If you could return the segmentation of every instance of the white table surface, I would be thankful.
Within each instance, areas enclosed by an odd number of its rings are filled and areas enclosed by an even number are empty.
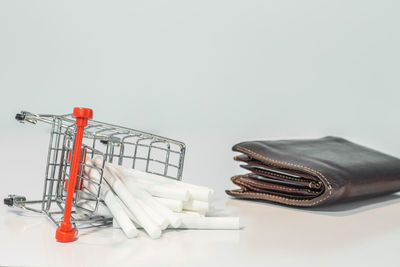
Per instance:
[[[238,200],[225,196],[224,189],[233,187],[228,178],[241,170],[232,159],[232,153],[220,138],[206,140],[202,137],[191,136],[189,142],[192,146],[186,157],[184,176],[186,181],[210,186],[216,189],[215,214],[219,216],[239,216],[243,227],[240,231],[226,230],[167,230],[159,240],[152,240],[141,232],[138,238],[127,240],[121,230],[109,228],[80,231],[78,241],[66,244],[55,242],[55,227],[46,217],[0,205],[0,266],[207,266],[376,266],[398,266],[398,254],[400,246],[400,195],[394,195],[348,205],[332,207],[327,210],[316,210],[296,209],[268,203]],[[34,132],[30,130],[26,133],[16,134],[15,133],[3,134],[0,146],[5,149],[1,155],[2,172],[0,191],[3,198],[9,193],[24,194],[31,198],[39,198],[41,193],[47,143],[47,135],[44,131]],[[200,142],[219,143],[213,155],[207,154],[207,148]],[[24,148],[23,155],[17,148]]]

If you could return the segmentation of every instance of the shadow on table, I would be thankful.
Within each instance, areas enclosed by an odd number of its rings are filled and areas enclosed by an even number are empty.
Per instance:
[[[255,202],[259,204],[270,206],[279,206],[286,209],[294,209],[305,212],[341,217],[351,215],[362,212],[392,205],[400,203],[400,194],[396,193],[398,194],[394,194],[376,197],[368,199],[356,200],[344,202],[338,204],[306,208],[302,207],[297,207],[287,206],[283,204],[267,201],[259,200],[229,199],[227,205],[233,205],[233,201],[238,201]]]
[[[381,196],[368,199],[365,199],[345,202],[333,205],[322,206],[320,207],[316,207],[306,210],[313,212],[322,213],[327,215],[338,216],[346,216],[366,211],[395,204],[400,203],[400,194],[392,194],[390,195]]]

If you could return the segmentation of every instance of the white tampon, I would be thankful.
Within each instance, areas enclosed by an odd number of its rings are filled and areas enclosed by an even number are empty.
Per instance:
[[[143,190],[134,183],[132,179],[124,179],[115,168],[111,167],[107,168],[114,173],[118,178],[122,180],[125,185],[132,195],[139,199],[146,205],[149,207],[149,211],[153,211],[157,213],[167,220],[174,228],[179,227],[181,223],[181,219],[173,213],[173,212],[156,201],[147,191]],[[154,213],[153,216],[157,216]]]
[[[108,218],[112,217],[112,215],[107,207],[101,202],[99,202],[97,206],[97,210],[92,214],[96,215],[101,216]],[[95,205],[94,201],[85,201],[81,203],[78,205],[84,209],[91,210],[93,211],[95,209]],[[86,213],[89,211],[84,210],[81,212]]]
[[[211,190],[205,190],[197,188],[193,187],[195,188],[187,188],[188,189],[192,199],[205,202],[209,202],[212,201],[213,195],[213,191]],[[178,186],[186,188],[187,187],[178,184]]]
[[[184,188],[180,188],[166,184],[155,184],[154,182],[137,179],[133,177],[128,176],[128,177],[121,175],[121,177],[125,180],[131,180],[135,181],[136,185],[142,189],[143,190],[145,190],[151,194],[151,195],[161,197],[173,199],[182,200],[184,201],[189,200],[190,196],[189,190],[188,190]]]
[[[171,199],[162,198],[158,197],[154,197],[155,200],[159,202],[163,205],[168,208],[172,211],[177,212],[181,212],[183,208],[183,201]]]
[[[155,239],[161,237],[161,229],[150,217],[135,199],[130,193],[123,183],[108,170],[108,166],[104,170],[104,178],[109,184],[118,196],[132,213],[151,238]]]
[[[110,191],[109,191],[104,195],[104,200],[107,206],[115,219],[121,227],[128,238],[136,237],[138,233],[137,229],[119,204],[116,202],[114,194]]]
[[[156,211],[142,196],[142,192],[129,190],[129,186],[127,186],[128,191],[130,191],[131,195],[135,198],[138,203],[149,216],[161,229],[162,230],[166,229],[168,225],[168,220],[162,216],[158,213]],[[108,166],[107,169],[108,172],[112,173],[116,179],[120,179],[120,177],[114,167]],[[128,214],[132,220],[136,223],[138,223],[137,220],[132,213],[129,212]]]
[[[182,219],[182,224],[180,228],[185,229],[204,229],[227,230],[236,230],[240,229],[239,218],[237,217],[205,217],[193,215],[183,214],[178,214]]]
[[[209,203],[207,202],[200,201],[196,200],[191,200],[187,201],[184,201],[183,204],[183,209],[186,210],[197,211],[201,211],[205,212],[209,211],[210,207]]]
[[[142,200],[140,199],[137,200],[137,201],[148,214],[154,221],[154,222],[158,224],[162,231],[168,227],[168,220],[162,216],[155,210]]]
[[[178,228],[183,229],[194,229],[215,230],[236,230],[240,229],[239,217],[204,217],[193,215],[186,215],[182,214],[181,216],[183,221],[182,225]],[[113,227],[118,228],[120,227],[117,222],[113,221]],[[137,228],[141,228],[140,226]]]
[[[200,216],[204,217],[206,214],[206,212],[202,211],[197,211],[183,210],[182,213],[185,214],[191,215]]]
[[[190,194],[188,190],[183,188],[174,187],[169,185],[163,185],[144,183],[141,181],[137,181],[137,186],[141,188],[143,190],[145,190],[151,194],[151,195],[160,197],[173,199],[185,201],[189,200],[190,196]],[[131,178],[132,180],[131,176],[126,178],[127,179]]]
[[[113,219],[112,226],[112,227],[116,229],[121,228],[118,223],[115,219]]]
[[[207,202],[211,200],[213,196],[214,190],[208,188],[203,186],[194,185],[172,179],[168,178],[158,175],[144,172],[134,169],[127,168],[119,165],[112,164],[112,166],[116,167],[121,174],[125,177],[131,177],[135,178],[140,181],[151,181],[156,182],[160,184],[165,184],[177,186],[180,188],[184,188],[188,190],[192,198],[198,200]],[[164,198],[170,198],[169,196]],[[165,196],[160,196],[163,197]],[[181,199],[184,200],[186,199]]]
[[[165,198],[185,201],[189,200],[190,196],[191,196],[189,190],[185,188],[178,187],[171,184],[159,184],[151,180],[147,179],[141,179],[131,176],[126,176],[118,170],[120,169],[114,166],[118,165],[107,164],[107,167],[112,168],[117,171],[120,175],[119,176],[124,182],[128,180],[134,181],[137,187],[150,193],[151,195]]]
[[[100,191],[100,197],[104,200],[106,205],[114,218],[118,223],[121,227],[123,231],[128,238],[132,238],[137,236],[138,232],[136,228],[133,223],[128,216],[124,211],[117,201],[115,196],[108,187],[107,185],[103,185]],[[88,171],[90,172],[85,174],[91,179],[99,181],[100,179],[100,174],[96,171]],[[88,189],[91,190],[91,183],[87,182]]]

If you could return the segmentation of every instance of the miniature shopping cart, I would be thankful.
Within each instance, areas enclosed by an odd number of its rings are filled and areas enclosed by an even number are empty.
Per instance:
[[[16,115],[17,121],[35,124],[40,121],[51,125],[51,129],[44,183],[43,196],[41,200],[29,201],[23,196],[11,195],[3,201],[7,205],[45,214],[54,223],[58,226],[56,233],[56,239],[61,242],[70,242],[76,239],[76,228],[98,227],[108,225],[112,222],[112,218],[95,215],[100,201],[100,193],[104,166],[105,162],[113,163],[174,179],[181,180],[186,146],[181,142],[140,131],[92,120],[92,110],[87,108],[74,108],[73,114],[63,115],[56,115],[34,114],[24,111]],[[95,168],[100,174],[100,181],[91,181],[82,170],[86,168]],[[103,161],[102,168],[85,163],[87,158],[101,157]],[[85,187],[89,182],[91,190]]]

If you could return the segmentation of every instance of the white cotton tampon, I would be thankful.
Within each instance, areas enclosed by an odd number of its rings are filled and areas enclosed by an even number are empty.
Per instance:
[[[141,199],[137,199],[138,202],[145,211],[159,227],[163,230],[167,228],[169,223],[167,219],[162,216],[154,209],[147,204],[149,203],[146,203],[142,200]]]
[[[193,229],[214,230],[236,230],[240,229],[240,223],[238,217],[204,217],[193,215],[181,214],[181,219],[182,217],[183,222],[179,229]],[[117,222],[113,221],[113,227],[118,228],[120,227]],[[142,227],[137,227],[140,228]]]
[[[184,201],[183,204],[183,209],[185,210],[196,211],[200,211],[205,212],[209,211],[210,207],[209,203],[207,202],[200,201],[196,200],[191,200],[187,201]]]
[[[127,186],[128,191],[130,191],[131,195],[134,196],[134,197],[137,202],[143,209],[148,215],[161,229],[162,230],[166,229],[168,225],[168,220],[162,216],[158,213],[157,214],[156,208],[153,207],[142,196],[142,192],[129,190],[129,186]],[[122,179],[121,178],[117,172],[113,167],[109,166],[108,165],[107,170],[107,171],[111,173],[115,178],[120,179]],[[128,213],[128,215],[132,215],[129,217],[136,223],[138,223],[137,220],[132,213]]]
[[[110,191],[109,191],[104,195],[104,200],[107,206],[111,212],[114,218],[118,223],[121,227],[128,238],[136,237],[138,233],[138,232],[136,228],[121,206],[116,202],[115,195]]]
[[[106,163],[104,169],[104,178],[121,200],[115,200],[118,205],[118,201],[120,201],[119,205],[131,221],[136,224],[138,228],[143,227],[153,239],[154,238],[146,229],[143,224],[133,211],[131,207],[132,203],[129,204],[129,195],[147,216],[153,224],[157,226],[161,234],[160,223],[156,221],[154,214],[159,215],[159,219],[164,218],[172,225],[171,220],[164,211],[171,213],[174,217],[179,219],[179,228],[176,224],[174,228],[185,229],[198,229],[235,230],[240,229],[239,217],[207,217],[203,216],[211,209],[210,203],[212,199],[214,191],[206,187],[189,184],[160,176],[116,165],[110,163]],[[113,223],[113,227],[121,226],[120,221],[116,220]],[[99,168],[101,168],[102,161],[98,158],[99,164],[94,164]],[[178,213],[174,212],[170,209],[181,211]]]
[[[183,210],[182,213],[185,214],[199,216],[203,216],[203,218],[206,214],[206,212],[202,211],[195,211],[187,210]]]
[[[105,167],[104,172],[104,178],[109,184],[113,189],[118,196],[132,213],[151,238],[155,239],[161,237],[161,229],[150,217],[141,206],[130,193],[123,183],[108,170],[108,167]]]
[[[178,214],[182,219],[182,224],[180,228],[185,229],[197,229],[230,230],[236,230],[240,229],[239,218],[237,217],[205,217],[193,215],[185,214]]]
[[[150,193],[151,195],[166,198],[180,200],[185,201],[189,200],[190,196],[190,194],[188,190],[184,188],[172,187],[174,186],[166,185],[160,185],[152,183],[147,183],[143,181],[136,180],[137,184],[137,186],[146,191]],[[126,179],[132,179],[132,177],[123,177]]]
[[[136,228],[130,219],[121,206],[117,201],[117,197],[111,192],[111,190],[102,189],[101,196],[112,215],[113,218],[116,219],[121,227],[125,234],[128,238],[132,238],[137,236],[138,232]],[[92,185],[88,184],[87,187],[89,190],[93,190]]]
[[[130,193],[142,201],[143,204],[148,205],[149,211],[153,211],[156,213],[152,215],[154,216],[158,215],[167,221],[167,225],[165,227],[169,224],[175,228],[180,226],[182,220],[177,216],[170,210],[155,200],[147,191],[143,190],[139,187],[137,185],[132,179],[127,179],[123,178],[115,168],[109,166],[109,170],[113,171],[116,176],[123,181]]]
[[[181,212],[183,208],[183,201],[171,199],[162,198],[158,197],[155,197],[153,198],[161,204],[168,208],[172,211],[177,212]]]
[[[108,218],[112,217],[112,214],[111,214],[109,209],[101,202],[99,202],[97,206],[97,209],[93,214],[100,216],[102,216]],[[95,208],[95,203],[92,201],[84,201],[83,203],[79,203],[79,207],[81,207],[84,209],[91,210],[92,212]],[[84,213],[88,211],[84,210],[82,212]]]
[[[207,202],[211,201],[213,196],[214,190],[202,186],[194,185],[179,181],[164,177],[159,175],[143,172],[138,170],[132,169],[117,165],[112,164],[112,166],[116,167],[121,174],[125,177],[131,177],[135,178],[140,181],[152,181],[157,183],[161,185],[172,185],[177,188],[188,189],[191,198],[198,200]],[[172,198],[170,197],[160,196],[166,198]],[[186,199],[181,199],[184,200]]]
[[[112,227],[113,228],[117,228],[115,229],[121,228],[117,221],[113,218]]]
[[[191,187],[193,188],[187,188],[186,185],[184,186],[178,184],[178,186],[180,186],[188,189],[192,199],[205,202],[209,202],[212,201],[213,195],[213,190],[205,190],[201,188]]]
[[[123,231],[128,238],[132,238],[137,236],[138,232],[132,221],[129,218],[117,201],[115,196],[105,184],[100,191],[100,197],[104,200],[106,205],[114,218],[118,223],[121,227]],[[89,171],[89,173],[86,173],[87,176],[95,181],[100,181],[100,174],[96,171]],[[85,181],[83,182],[87,182],[86,186],[90,192],[91,190],[96,191],[91,187],[95,186],[89,182]],[[88,169],[84,169],[84,171],[88,171]]]
[[[154,208],[155,211],[159,212],[162,216],[166,218],[169,223],[173,228],[177,228],[181,225],[182,221],[180,217],[179,219],[179,216],[176,216],[172,211],[165,207],[150,196],[151,198],[145,203],[147,204]]]

